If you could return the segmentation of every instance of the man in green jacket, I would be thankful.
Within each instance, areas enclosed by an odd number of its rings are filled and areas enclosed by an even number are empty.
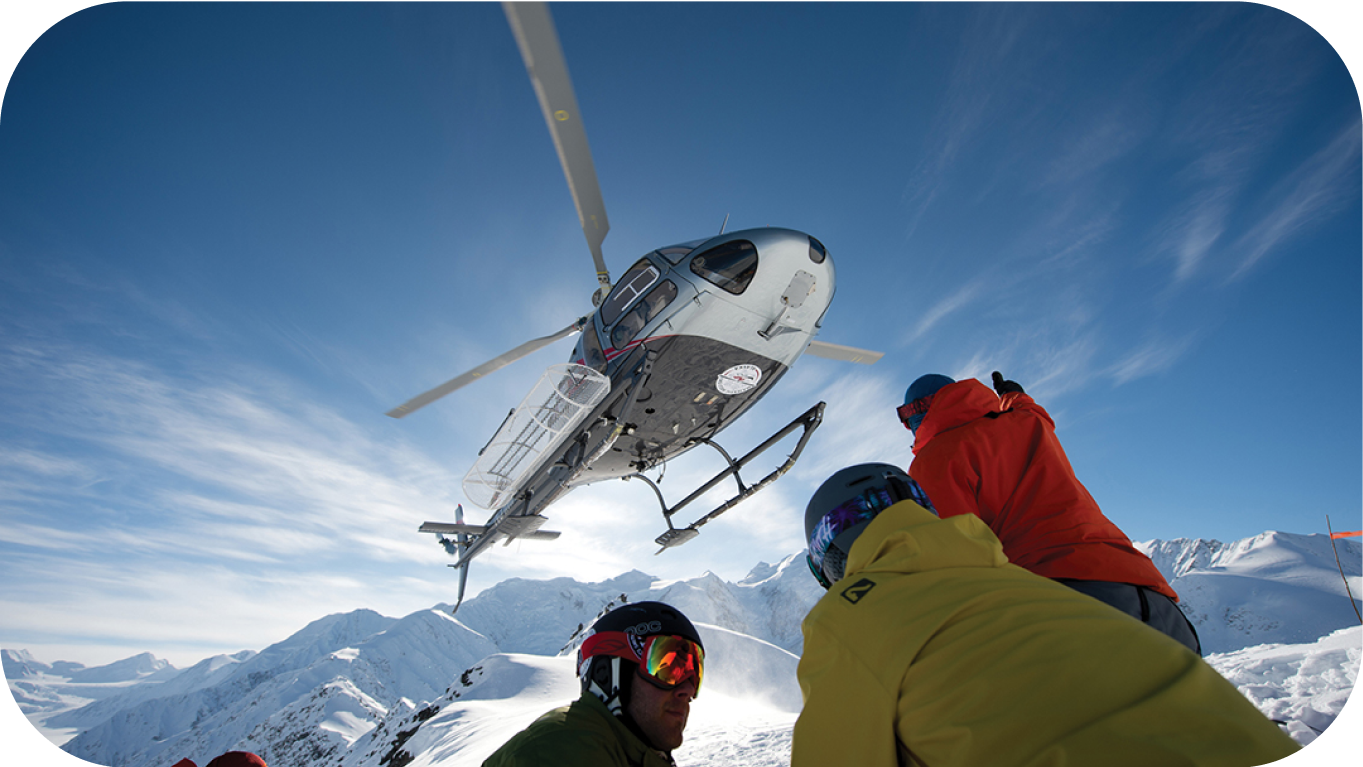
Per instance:
[[[1108,767],[1247,767],[1276,761],[1298,750],[1296,744],[1203,660],[1184,645],[1112,607],[1008,562],[998,538],[978,516],[965,514],[940,519],[915,500],[923,493],[901,469],[885,464],[863,464],[834,473],[812,497],[805,516],[810,568],[828,591],[803,621],[804,649],[797,671],[805,703],[792,735],[792,767],[844,764],[862,767],[1056,767],[1060,765],[1102,765]]]
[[[582,696],[570,705],[550,711],[508,741],[484,763],[484,767],[676,767],[670,753],[681,745],[692,699],[696,698],[703,675],[704,651],[700,636],[689,620],[676,609],[657,601],[623,605],[598,619],[585,636],[577,654]]]

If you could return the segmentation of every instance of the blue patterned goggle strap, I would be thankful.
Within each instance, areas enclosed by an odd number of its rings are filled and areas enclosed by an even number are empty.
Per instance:
[[[901,500],[911,500],[937,516],[937,512],[920,485],[911,478],[906,482],[897,478],[890,478],[895,490],[893,495],[887,487],[869,490],[849,500],[824,516],[816,526],[811,536],[806,559],[812,573],[824,588],[830,588],[831,584],[823,567],[833,541],[843,532],[875,517],[879,512]]]
[[[910,478],[904,486],[907,492],[907,499],[916,503],[936,516],[939,516],[937,511],[918,482]]]
[[[845,502],[824,516],[815,527],[810,539],[808,553],[809,562],[817,577],[822,573],[822,566],[833,540],[844,531],[873,518],[882,510],[891,506],[894,502],[887,488],[875,488],[867,491]]]

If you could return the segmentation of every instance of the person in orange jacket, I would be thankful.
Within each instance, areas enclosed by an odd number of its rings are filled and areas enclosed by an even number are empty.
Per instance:
[[[910,385],[897,415],[915,437],[910,471],[942,518],[969,513],[982,519],[1001,541],[1009,561],[1107,603],[1165,633],[1200,654],[1202,650],[1194,628],[1176,604],[1178,596],[1148,557],[1134,548],[1126,535],[1108,519],[1077,477],[1055,433],[1054,419],[1017,384],[993,372],[994,392],[974,378],[958,382],[939,373],[922,376]]]

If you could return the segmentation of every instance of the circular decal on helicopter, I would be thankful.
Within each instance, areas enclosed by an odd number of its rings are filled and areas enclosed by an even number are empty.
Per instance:
[[[723,395],[734,395],[746,392],[754,388],[760,380],[762,375],[761,369],[754,365],[748,364],[740,364],[730,368],[719,375],[716,382],[716,388]]]

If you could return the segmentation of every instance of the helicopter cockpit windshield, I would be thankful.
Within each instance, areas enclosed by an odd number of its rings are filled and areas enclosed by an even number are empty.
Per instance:
[[[758,262],[758,253],[754,244],[745,240],[735,240],[720,245],[696,256],[692,260],[690,266],[692,272],[732,294],[738,295],[745,291],[757,272]]]

